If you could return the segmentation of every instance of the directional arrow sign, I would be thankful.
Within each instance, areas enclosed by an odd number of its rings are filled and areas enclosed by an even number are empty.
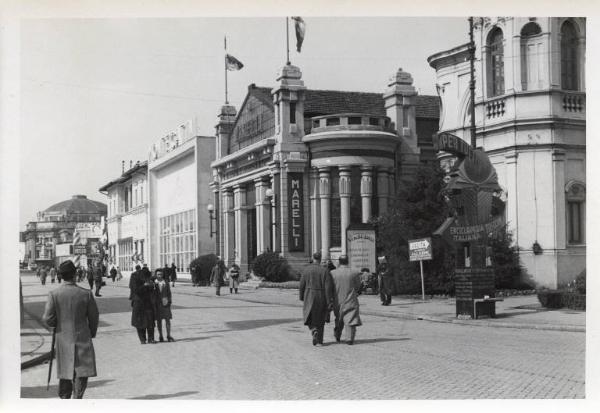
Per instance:
[[[431,238],[424,238],[420,239],[410,240],[408,241],[409,251],[409,261],[431,260],[432,258]]]

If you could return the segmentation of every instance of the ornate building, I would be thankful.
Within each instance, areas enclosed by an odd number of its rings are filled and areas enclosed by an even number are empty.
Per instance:
[[[118,266],[124,275],[128,275],[134,268],[137,263],[143,263],[146,255],[148,234],[147,228],[148,212],[147,162],[137,162],[134,166],[131,162],[129,170],[123,171],[120,177],[102,186],[99,191],[108,197],[108,214],[107,221],[109,266]]]
[[[585,220],[586,180],[586,133],[585,52],[586,22],[583,18],[511,17],[475,18],[475,117],[477,146],[484,148],[495,168],[507,199],[506,218],[520,252],[521,261],[539,285],[555,287],[560,283],[572,280],[585,268],[586,252]],[[442,103],[439,129],[469,141],[470,109],[471,105],[469,89],[469,44],[431,55],[427,61],[436,70],[438,90]],[[452,161],[444,154],[439,154],[442,162]]]
[[[218,229],[217,249],[227,264],[237,263],[245,271],[256,255],[266,251],[277,251],[297,266],[305,264],[313,252],[321,250],[323,258],[336,260],[339,255],[347,253],[346,230],[352,224],[367,223],[371,217],[386,211],[400,181],[407,179],[421,161],[435,158],[430,138],[437,129],[439,118],[439,99],[435,96],[419,96],[412,85],[412,76],[401,69],[393,76],[384,94],[306,89],[299,67],[287,65],[280,70],[275,88],[251,86],[238,114],[235,107],[226,105],[221,108],[217,126],[216,160],[212,163],[214,179],[212,184]]]
[[[80,232],[82,244],[86,246],[86,257],[90,259],[100,254],[96,247],[96,242],[102,237],[102,231],[100,227],[102,219],[106,216],[107,208],[105,204],[88,199],[85,195],[74,195],[71,199],[63,201],[53,205],[37,214],[37,221],[29,222],[22,236],[25,241],[25,261],[32,264],[57,266],[61,262],[71,258],[72,253],[70,249],[75,228]],[[84,262],[84,266],[88,263]]]

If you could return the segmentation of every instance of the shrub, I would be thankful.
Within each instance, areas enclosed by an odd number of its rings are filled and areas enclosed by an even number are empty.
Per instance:
[[[256,276],[261,277],[268,281],[275,282],[280,282],[290,280],[290,268],[286,259],[279,256],[279,254],[275,252],[266,252],[257,256],[252,264],[252,270]]]
[[[522,269],[520,262],[517,248],[513,243],[512,233],[505,227],[500,230],[491,238],[489,243],[492,252],[491,257],[494,267],[496,289],[510,289],[517,288],[521,284],[525,284],[526,289],[531,288],[526,281],[521,281]]]
[[[562,308],[561,297],[562,292],[554,290],[543,290],[538,292],[537,296],[539,301],[543,307],[548,308]]]
[[[578,293],[585,295],[586,293],[586,271],[585,269],[577,276],[576,281],[576,289]]]
[[[582,294],[575,293],[569,292],[561,292],[561,305],[564,307],[575,310],[581,310],[586,311],[586,295]]]
[[[206,254],[199,257],[193,260],[190,264],[190,268],[193,267],[195,268],[195,275],[197,282],[201,285],[208,285],[209,283],[211,271],[215,264],[217,263],[218,259],[217,255],[213,254]],[[191,275],[194,277],[194,274]]]

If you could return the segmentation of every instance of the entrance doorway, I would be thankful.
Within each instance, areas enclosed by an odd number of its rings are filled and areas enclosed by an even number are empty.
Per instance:
[[[256,214],[256,209],[255,208],[247,210],[247,242],[248,252],[247,250],[248,264],[250,265],[252,264],[257,255],[257,251]]]

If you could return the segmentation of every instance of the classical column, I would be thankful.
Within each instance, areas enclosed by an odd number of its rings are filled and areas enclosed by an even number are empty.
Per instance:
[[[222,190],[223,212],[223,253],[222,260],[228,265],[233,262],[234,258],[235,238],[235,226],[233,206],[234,206],[233,199],[233,193],[230,187]]]
[[[310,173],[310,194],[311,216],[311,249],[310,254],[320,250],[321,245],[320,216],[319,181],[319,175],[317,170],[313,168]]]
[[[368,222],[372,215],[371,210],[372,186],[372,167],[368,166],[363,166],[365,167],[361,167],[361,186],[362,212],[362,223],[368,223]]]
[[[387,211],[389,199],[389,174],[387,168],[378,168],[377,173],[377,188],[378,206],[379,210],[378,212],[380,216],[385,214]]]
[[[280,192],[279,185],[280,187],[280,170],[277,166],[277,168],[271,170],[271,189],[273,193],[271,200],[271,223],[272,243],[271,245],[272,251],[281,251],[281,247],[280,236],[278,229],[280,220],[279,217],[280,216],[277,203]]]
[[[235,234],[235,262],[241,267],[241,271],[247,271],[247,240],[248,234],[246,233],[247,227],[246,193],[246,188],[242,185],[234,185],[233,192],[234,196]]]
[[[330,168],[319,168],[319,191],[321,215],[321,246],[322,260],[326,260],[330,258],[330,201],[331,197],[330,186]]]
[[[262,178],[260,178],[255,180],[256,196],[256,216],[257,246],[257,250],[259,254],[271,249],[270,228],[271,224],[270,217],[271,202],[266,196],[266,191],[269,187],[269,183]]]
[[[341,209],[341,251],[341,255],[347,255],[347,245],[346,230],[350,223],[350,208],[351,186],[351,167],[347,166],[339,167],[339,189]]]

